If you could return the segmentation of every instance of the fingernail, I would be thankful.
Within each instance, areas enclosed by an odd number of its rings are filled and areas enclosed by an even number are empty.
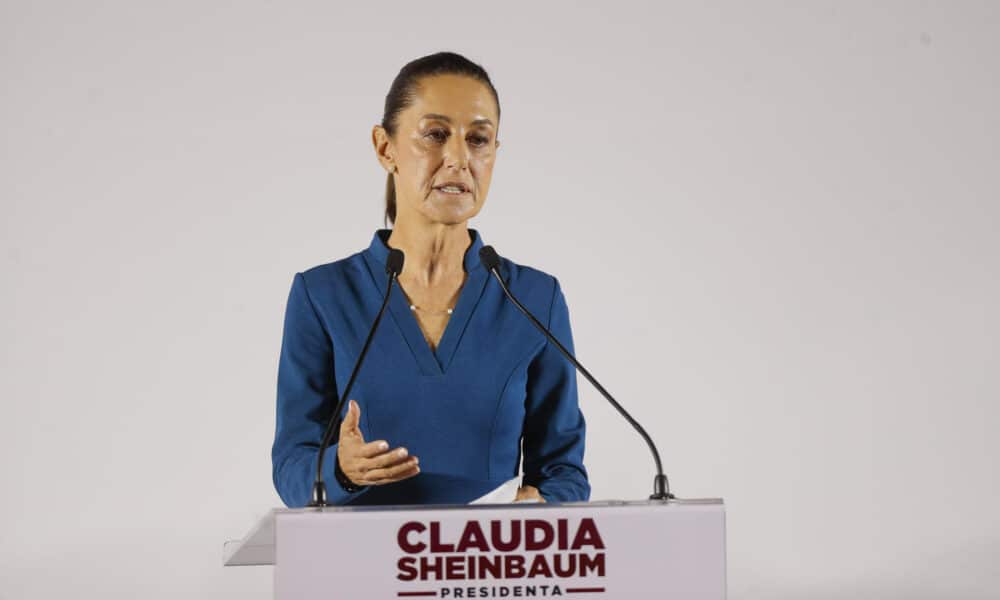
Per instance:
[[[400,456],[404,456],[407,454],[407,450],[404,448],[402,448],[398,450],[398,455]]]
[[[380,450],[384,450],[388,449],[388,445],[386,442],[382,442],[378,446]]]

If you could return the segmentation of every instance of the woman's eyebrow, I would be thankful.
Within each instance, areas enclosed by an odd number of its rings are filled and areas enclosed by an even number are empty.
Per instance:
[[[433,113],[423,115],[422,119],[434,119],[443,121],[448,123],[452,122],[451,118],[445,115]],[[480,118],[482,119],[477,119],[471,122],[472,125],[485,125],[494,126],[491,120],[487,118]]]

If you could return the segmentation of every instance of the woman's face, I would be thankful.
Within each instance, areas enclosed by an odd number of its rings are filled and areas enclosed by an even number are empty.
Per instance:
[[[493,166],[499,142],[496,138],[498,119],[495,100],[486,85],[469,77],[453,75],[439,75],[421,79],[412,104],[400,113],[396,136],[391,139],[379,124],[373,130],[373,140],[380,162],[390,171],[394,168],[397,211],[396,221],[417,217],[433,223],[459,224],[475,216],[484,204],[490,184]],[[450,182],[458,183],[463,190],[440,189]]]

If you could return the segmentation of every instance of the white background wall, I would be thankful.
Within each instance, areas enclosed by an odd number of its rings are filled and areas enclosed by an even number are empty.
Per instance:
[[[380,225],[384,176],[368,141],[393,76],[412,58],[444,49],[461,52],[488,68],[501,95],[501,146],[486,209],[472,224],[503,254],[558,275],[568,298],[579,357],[655,435],[676,492],[683,497],[722,496],[727,503],[730,598],[996,598],[1000,593],[999,440],[1000,240],[1000,4],[993,2],[554,3],[375,3],[345,12],[345,2],[4,2],[0,7],[0,190],[2,239],[0,477],[0,598],[269,598],[271,570],[221,568],[221,542],[241,536],[259,515],[279,503],[269,474],[277,361],[285,302],[294,272],[361,250]],[[651,462],[643,443],[581,378],[594,499],[645,497],[651,489]]]

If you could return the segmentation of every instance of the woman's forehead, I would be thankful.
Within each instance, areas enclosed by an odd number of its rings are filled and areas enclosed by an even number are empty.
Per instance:
[[[485,84],[469,77],[449,75],[442,75],[426,78],[420,82],[411,104],[406,111],[411,120],[434,119],[457,124],[472,124],[476,121],[485,121],[496,126],[496,105],[491,93]]]

